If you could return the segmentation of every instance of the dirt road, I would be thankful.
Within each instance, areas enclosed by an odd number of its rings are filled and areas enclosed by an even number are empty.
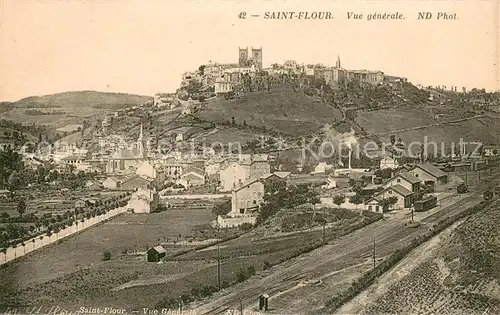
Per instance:
[[[492,182],[498,182],[499,175],[494,178],[486,179],[470,193],[464,195],[455,203],[442,209],[421,220],[421,226],[417,228],[407,228],[404,224],[411,217],[409,213],[403,218],[396,216],[381,220],[325,245],[318,249],[280,264],[245,282],[217,294],[209,301],[202,305],[194,306],[193,311],[197,314],[220,314],[232,309],[239,309],[240,302],[245,309],[256,310],[258,295],[265,293],[271,296],[269,301],[270,309],[269,313],[280,314],[309,314],[319,310],[329,298],[336,293],[346,289],[354,279],[373,266],[373,243],[374,237],[376,242],[376,257],[383,258],[411,241],[415,236],[425,233],[432,224],[442,218],[462,211],[482,201],[482,192],[492,186]]]

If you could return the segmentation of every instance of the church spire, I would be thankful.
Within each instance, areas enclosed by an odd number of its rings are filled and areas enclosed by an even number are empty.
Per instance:
[[[341,68],[341,63],[339,55],[337,55],[337,59],[336,66],[337,68]]]
[[[143,139],[143,126],[142,121],[140,127],[140,132],[139,136],[138,141],[142,141]]]
[[[138,149],[140,152],[140,156],[143,157],[145,156],[144,146],[143,129],[143,125],[141,121],[140,132],[137,142]]]

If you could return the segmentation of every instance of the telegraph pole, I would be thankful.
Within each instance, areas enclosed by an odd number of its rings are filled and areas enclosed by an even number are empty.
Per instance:
[[[326,241],[326,214],[325,207],[323,207],[323,243],[327,242]]]
[[[373,239],[373,268],[375,268],[376,264],[376,259],[375,244],[375,239]]]
[[[221,278],[220,259],[220,240],[218,240],[217,243],[217,275],[218,287],[220,291],[221,289]],[[218,233],[220,237],[220,226],[219,222],[217,217],[217,219]]]

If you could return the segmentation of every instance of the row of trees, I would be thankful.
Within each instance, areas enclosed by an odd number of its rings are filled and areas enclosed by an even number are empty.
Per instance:
[[[60,230],[72,225],[77,225],[93,217],[101,215],[106,213],[113,209],[126,206],[128,198],[128,194],[120,195],[120,199],[110,199],[104,202],[100,206],[95,205],[88,207],[72,210],[74,211],[68,210],[61,214],[46,213],[41,216],[35,216],[31,225],[27,228],[23,227],[22,225],[10,223],[4,227],[0,227],[0,247],[14,246],[41,233],[44,233],[49,236],[60,231]]]
[[[398,202],[398,198],[396,196],[392,196],[390,197],[389,197],[378,200],[378,204],[383,207],[382,208],[384,212],[385,212],[389,211],[392,206],[393,206]],[[357,193],[349,198],[349,202],[356,205],[357,206],[365,202],[366,202],[366,198],[361,195]],[[332,197],[333,201],[333,202],[336,206],[340,208],[340,204],[341,206],[346,200],[347,199],[345,195],[337,195]]]

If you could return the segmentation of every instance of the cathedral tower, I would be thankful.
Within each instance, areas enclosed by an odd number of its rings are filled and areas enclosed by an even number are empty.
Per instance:
[[[252,48],[252,59],[253,63],[257,69],[262,70],[263,65],[262,58],[262,46],[260,49],[256,49]]]
[[[248,56],[248,48],[239,48],[239,67],[245,67],[247,66]]]

